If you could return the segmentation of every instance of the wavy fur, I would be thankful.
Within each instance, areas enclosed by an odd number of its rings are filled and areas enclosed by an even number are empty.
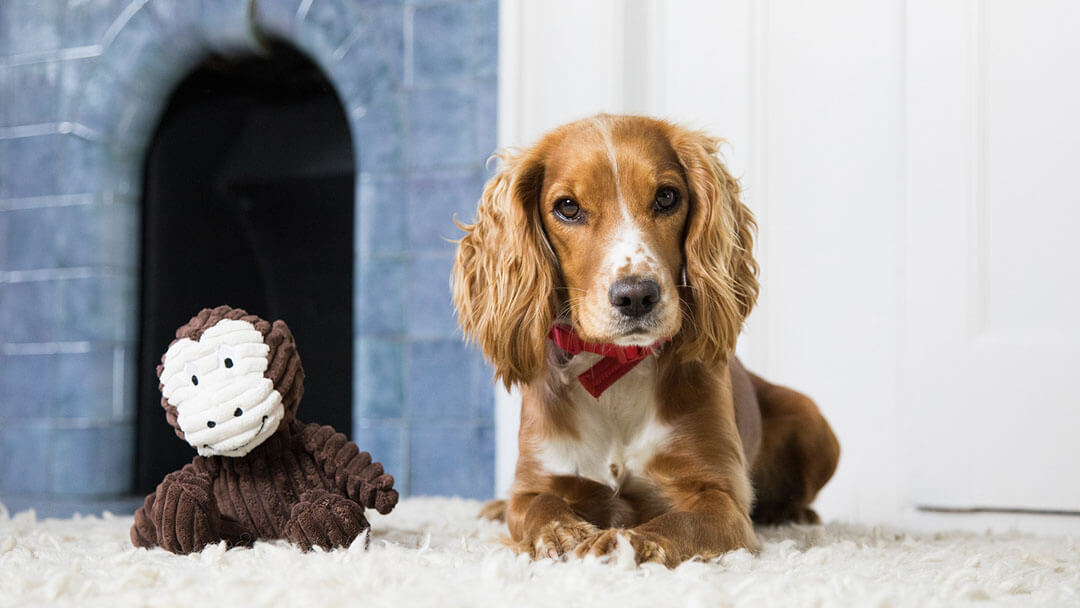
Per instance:
[[[555,259],[548,246],[537,214],[538,195],[543,179],[543,164],[533,153],[496,155],[505,163],[503,169],[486,184],[473,225],[460,225],[466,234],[459,242],[451,280],[455,306],[460,324],[468,338],[478,344],[495,369],[496,376],[507,386],[532,381],[543,369],[546,346],[546,336],[554,317]]]
[[[753,256],[753,240],[757,226],[751,211],[741,203],[739,184],[718,158],[718,150],[723,141],[700,132],[677,129],[671,140],[690,184],[692,198],[685,244],[685,264],[688,287],[683,288],[683,298],[688,304],[688,318],[679,335],[684,359],[698,359],[711,364],[722,364],[733,350],[744,321],[755,304],[759,290],[758,265]]]

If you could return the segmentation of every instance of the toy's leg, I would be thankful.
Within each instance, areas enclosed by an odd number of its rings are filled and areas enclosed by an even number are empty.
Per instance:
[[[820,523],[819,517],[810,506],[819,491],[831,477],[838,463],[839,445],[830,427],[814,403],[809,397],[790,389],[768,383],[755,375],[751,376],[762,414],[762,441],[760,451],[752,468],[752,479],[756,494],[752,517],[755,523],[769,525],[785,523]]]
[[[364,507],[346,497],[323,490],[310,490],[303,494],[299,502],[293,505],[289,519],[284,529],[285,538],[305,551],[311,550],[315,545],[327,550],[350,545],[361,533],[370,527],[364,515]]]
[[[133,545],[137,547],[146,548],[150,548],[156,546],[156,537],[157,539],[156,527],[151,519],[150,514],[152,511],[155,498],[155,494],[149,494],[144,501],[144,505],[135,512],[134,518],[134,522],[130,530],[130,538]]]

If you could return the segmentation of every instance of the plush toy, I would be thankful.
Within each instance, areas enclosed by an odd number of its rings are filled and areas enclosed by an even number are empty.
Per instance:
[[[282,320],[270,323],[243,310],[222,306],[201,311],[179,330],[157,368],[167,420],[178,436],[196,448],[199,455],[181,469],[168,474],[136,513],[130,536],[134,545],[144,547],[160,546],[174,553],[191,553],[224,539],[230,546],[249,545],[257,539],[286,539],[305,550],[346,546],[370,526],[364,516],[365,506],[386,514],[397,504],[398,494],[393,488],[393,479],[370,455],[329,426],[301,423],[295,416],[302,395],[304,373],[291,332]]]

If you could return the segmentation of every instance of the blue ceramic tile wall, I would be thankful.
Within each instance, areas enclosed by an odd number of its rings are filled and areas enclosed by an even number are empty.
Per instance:
[[[254,32],[283,38],[310,55],[329,75],[350,119],[357,159],[355,423],[353,437],[394,473],[405,493],[487,497],[493,490],[493,407],[491,373],[475,350],[464,345],[455,323],[448,282],[457,230],[450,216],[469,222],[486,176],[484,162],[496,144],[497,0],[318,0],[258,0],[253,24],[245,3],[228,0],[189,2],[150,0],[130,15],[130,0],[3,0],[0,4],[0,304],[0,497],[26,505],[26,495],[98,497],[126,493],[133,475],[132,430],[141,156],[163,104],[179,80],[208,52],[229,53],[257,47]]]

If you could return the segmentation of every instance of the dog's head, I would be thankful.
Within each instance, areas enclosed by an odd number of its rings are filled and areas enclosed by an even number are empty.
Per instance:
[[[716,156],[720,140],[663,121],[641,117],[600,115],[559,127],[522,153],[501,155],[506,166],[486,185],[475,220],[459,243],[453,274],[454,300],[464,332],[479,344],[506,384],[532,381],[543,369],[547,334],[554,320],[570,323],[585,341],[644,346],[671,337],[683,357],[718,363],[726,359],[757,296],[756,263],[751,254],[755,223],[749,210],[739,201],[739,185]]]

